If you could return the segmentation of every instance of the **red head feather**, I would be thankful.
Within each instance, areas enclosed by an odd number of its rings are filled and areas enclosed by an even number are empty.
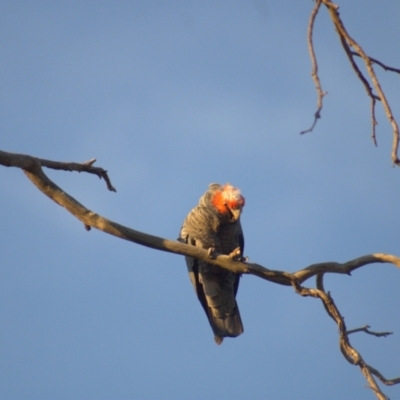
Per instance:
[[[230,209],[232,210],[241,209],[245,204],[245,199],[241,194],[240,190],[236,188],[229,184],[225,184],[221,189],[217,190],[211,200],[211,201],[214,206],[221,214],[228,214]]]

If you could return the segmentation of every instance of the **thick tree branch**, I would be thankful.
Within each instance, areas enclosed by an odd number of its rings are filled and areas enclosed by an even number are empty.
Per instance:
[[[78,170],[75,163],[67,163],[68,167],[63,168],[64,163],[51,162],[26,155],[9,153],[0,150],[0,165],[21,168],[38,189],[58,204],[66,209],[87,227],[92,227],[115,236],[144,246],[163,251],[194,257],[237,273],[250,274],[272,282],[287,286],[292,286],[300,296],[310,296],[321,300],[328,314],[337,324],[340,337],[340,348],[347,361],[354,365],[358,365],[366,378],[371,388],[379,399],[386,398],[375,381],[374,376],[381,380],[384,384],[389,385],[400,383],[400,378],[389,380],[383,377],[381,373],[366,363],[358,352],[351,346],[348,335],[353,332],[363,330],[368,333],[366,327],[351,331],[347,330],[344,320],[334,302],[330,294],[325,292],[323,285],[323,274],[328,273],[335,273],[351,275],[351,272],[366,265],[374,263],[390,263],[400,268],[400,258],[392,255],[378,253],[360,257],[345,263],[329,262],[314,264],[293,273],[268,269],[258,264],[239,261],[229,255],[214,254],[211,259],[208,250],[137,231],[107,219],[88,209],[59,187],[46,176],[42,169],[42,165],[53,166],[57,169],[70,170]],[[302,283],[316,275],[317,289],[303,287]],[[374,336],[382,336],[390,333],[384,332]],[[84,167],[81,171],[88,172]]]
[[[329,262],[314,264],[293,273],[268,269],[256,263],[243,262],[232,259],[229,255],[222,255],[217,253],[210,258],[207,250],[137,231],[107,219],[88,209],[59,187],[46,176],[41,167],[40,159],[27,155],[17,154],[0,151],[0,165],[17,167],[23,169],[28,178],[32,181],[39,190],[58,204],[66,209],[86,226],[92,227],[117,237],[151,248],[163,251],[194,257],[222,267],[237,273],[250,274],[272,282],[287,286],[291,286],[295,280],[301,284],[317,274],[326,273],[351,274],[352,271],[368,264],[377,263],[390,263],[400,267],[400,258],[392,255],[378,253],[360,257],[345,263]]]
[[[374,254],[358,258],[343,264],[335,262],[318,263],[293,273],[268,269],[256,263],[241,262],[233,259],[229,256],[216,253],[214,258],[210,258],[207,250],[137,231],[107,219],[88,209],[50,180],[44,173],[39,159],[27,155],[8,153],[0,150],[0,165],[17,167],[21,168],[38,189],[58,204],[66,209],[86,226],[92,227],[117,237],[151,248],[163,251],[194,257],[222,267],[237,273],[250,274],[272,282],[291,287],[293,279],[301,283],[322,272],[327,273],[349,274],[354,270],[368,264],[375,263],[391,263],[400,267],[400,258],[385,254]]]
[[[21,168],[38,189],[58,204],[66,209],[87,227],[92,227],[115,236],[144,246],[163,251],[195,257],[228,269],[237,273],[246,273],[255,275],[274,282],[286,285],[290,284],[285,272],[269,270],[257,264],[245,263],[237,261],[226,255],[217,255],[213,258],[209,258],[208,251],[203,249],[137,231],[107,219],[96,213],[88,209],[59,187],[46,176],[41,167],[41,163],[40,159],[27,155],[17,154],[0,151],[0,165]]]

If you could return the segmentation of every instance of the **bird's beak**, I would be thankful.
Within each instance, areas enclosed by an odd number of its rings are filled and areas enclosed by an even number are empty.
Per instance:
[[[236,208],[238,209],[230,209],[230,211],[232,214],[232,221],[237,221],[240,217],[241,212],[241,208]]]

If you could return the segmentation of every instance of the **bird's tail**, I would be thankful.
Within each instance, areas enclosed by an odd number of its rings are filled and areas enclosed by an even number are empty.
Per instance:
[[[224,337],[236,337],[243,333],[244,330],[240,315],[239,310],[236,305],[234,313],[223,318],[212,316],[209,320],[214,333],[214,340],[218,345],[222,343]]]
[[[218,344],[222,343],[224,337],[236,337],[243,333],[244,330],[236,300],[234,295],[232,286],[228,285],[227,287],[214,280],[203,279],[203,287],[206,300],[208,307],[207,314],[212,330],[213,328],[215,342]]]

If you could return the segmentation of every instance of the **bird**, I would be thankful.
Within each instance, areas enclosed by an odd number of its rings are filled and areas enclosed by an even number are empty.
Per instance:
[[[231,256],[237,259],[242,259],[244,247],[244,238],[240,221],[240,217],[246,200],[242,195],[240,190],[229,183],[222,185],[213,182],[199,200],[199,204],[191,210],[184,221],[180,231],[178,240],[189,245],[200,247],[208,250],[211,257],[214,252]],[[185,258],[191,282],[199,300],[206,314],[214,335],[214,340],[219,346],[225,337],[236,337],[243,333],[243,326],[236,298],[241,275],[220,267],[192,257],[186,256]]]

